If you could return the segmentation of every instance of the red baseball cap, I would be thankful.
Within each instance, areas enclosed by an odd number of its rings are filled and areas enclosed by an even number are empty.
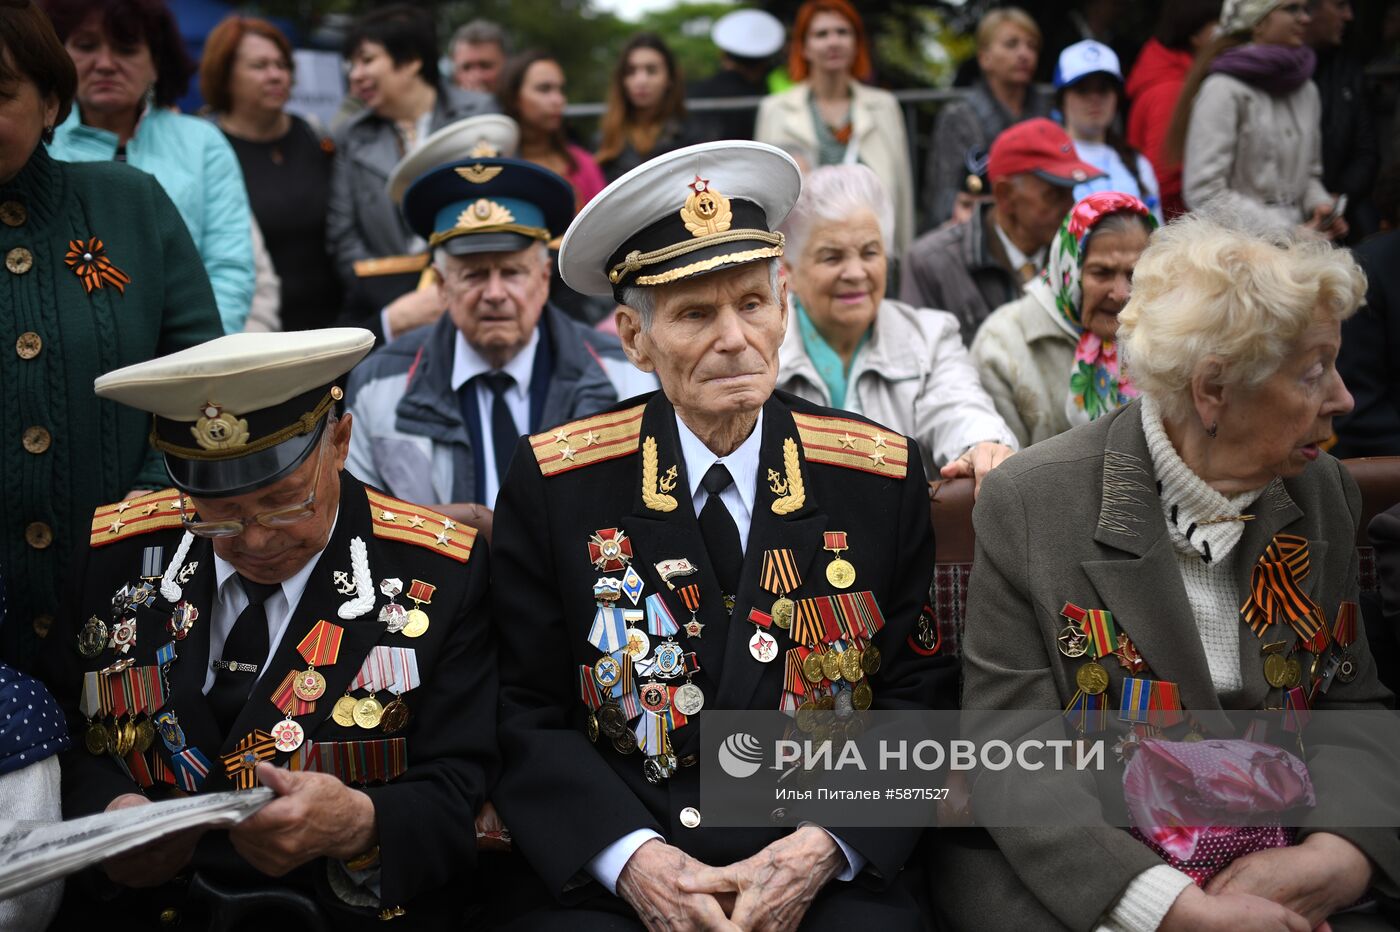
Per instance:
[[[990,149],[987,175],[991,182],[1017,174],[1031,173],[1050,183],[1068,187],[1102,176],[1104,172],[1079,158],[1071,139],[1063,128],[1047,118],[1034,118],[1013,125],[997,136]]]

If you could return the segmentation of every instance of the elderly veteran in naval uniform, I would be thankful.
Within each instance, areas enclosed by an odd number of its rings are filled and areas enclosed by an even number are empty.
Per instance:
[[[764,144],[732,141],[689,147],[656,158],[614,182],[579,214],[562,243],[560,271],[573,289],[616,298],[618,331],[630,360],[659,377],[662,390],[522,440],[497,503],[492,590],[501,644],[503,774],[493,798],[516,843],[562,905],[527,918],[529,927],[847,929],[862,921],[880,929],[920,928],[918,910],[893,882],[918,838],[918,829],[839,829],[784,823],[735,830],[712,827],[699,809],[698,722],[705,709],[951,708],[957,668],[940,650],[924,607],[934,558],[925,475],[912,441],[873,422],[774,391],[788,305],[778,266],[784,238],[775,231],[798,195],[801,175],[791,157]],[[819,615],[844,619],[824,630]]]
[[[232,336],[101,376],[96,394],[154,414],[151,442],[161,453],[174,487],[97,509],[63,628],[51,639],[50,681],[68,696],[69,725],[80,746],[64,759],[64,814],[73,817],[190,794],[265,785],[278,797],[231,831],[166,839],[104,864],[107,877],[130,890],[108,908],[103,928],[151,928],[162,913],[228,928],[258,919],[305,921],[318,913],[340,929],[403,915],[414,928],[461,917],[465,907],[459,887],[476,854],[472,823],[497,768],[495,729],[496,660],[486,621],[487,557],[472,527],[376,492],[345,469],[354,418],[335,415],[345,375],[370,349],[374,337],[356,328]]]
[[[359,426],[351,443],[349,467],[357,476],[404,499],[427,504],[477,524],[472,502],[491,509],[519,436],[605,409],[621,399],[655,388],[655,378],[636,369],[623,354],[617,338],[580,325],[548,302],[553,261],[546,242],[562,234],[573,216],[573,192],[566,179],[526,161],[503,158],[477,158],[443,164],[413,182],[404,195],[403,211],[413,229],[432,246],[441,302],[448,310],[434,326],[421,328],[373,354],[351,377],[349,407]]]
[[[378,346],[438,321],[444,309],[438,297],[429,248],[421,238],[415,237],[409,243],[409,252],[361,259],[353,262],[353,282],[347,292],[338,324],[369,328]],[[515,157],[519,143],[519,127],[513,119],[502,114],[491,113],[461,119],[436,130],[395,164],[385,185],[385,192],[395,211],[401,214],[404,194],[410,184],[439,165],[469,157]]]

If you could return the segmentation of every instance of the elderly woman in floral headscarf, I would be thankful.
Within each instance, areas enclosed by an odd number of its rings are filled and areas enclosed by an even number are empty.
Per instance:
[[[1083,199],[1070,211],[1053,243],[1045,272],[1027,286],[1025,296],[996,310],[981,327],[970,349],[984,387],[1023,448],[1106,414],[1137,395],[1120,364],[1115,340],[1119,314],[1129,299],[1133,269],[1156,224],[1147,206],[1135,197],[1117,192],[1098,192]]]

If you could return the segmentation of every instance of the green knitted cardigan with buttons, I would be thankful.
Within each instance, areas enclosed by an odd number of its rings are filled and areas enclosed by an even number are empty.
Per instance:
[[[153,177],[121,163],[66,163],[53,160],[41,143],[23,169],[0,189],[0,371],[0,565],[9,599],[0,636],[0,658],[22,668],[32,667],[38,638],[44,635],[65,590],[80,583],[70,576],[78,548],[87,544],[93,510],[137,488],[159,488],[169,485],[161,460],[148,445],[149,415],[94,396],[93,380],[103,373],[198,344],[222,334],[214,297],[199,254],[175,206]],[[96,237],[110,263],[130,279],[122,288],[109,281],[90,291],[66,258],[75,240],[88,249]]]

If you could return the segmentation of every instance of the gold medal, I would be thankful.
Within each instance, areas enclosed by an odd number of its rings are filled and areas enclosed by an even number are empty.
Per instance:
[[[1270,653],[1264,659],[1264,671],[1265,679],[1272,688],[1284,688],[1288,681],[1288,660],[1278,653]]]
[[[347,694],[339,698],[334,705],[332,712],[332,718],[335,723],[343,727],[351,727],[355,725],[355,711],[357,702],[351,695]]]
[[[619,706],[611,702],[607,702],[599,709],[597,715],[600,728],[603,734],[611,738],[616,739],[623,735],[628,733],[626,726],[626,719]]]
[[[418,638],[428,631],[430,620],[426,612],[419,608],[415,608],[408,611],[407,620],[402,632],[406,637]]]
[[[135,749],[144,754],[150,749],[155,739],[155,730],[151,720],[143,718],[135,727]]]
[[[852,704],[855,709],[859,711],[864,711],[870,709],[873,699],[873,692],[867,683],[862,682],[854,687],[852,694]]]
[[[1098,663],[1092,661],[1081,666],[1078,670],[1076,676],[1076,681],[1079,688],[1088,695],[1098,695],[1104,692],[1109,684],[1109,677],[1107,671]]]
[[[816,703],[810,700],[801,704],[796,711],[796,721],[798,729],[806,733],[812,733],[817,724],[817,711]]]
[[[793,620],[795,608],[795,602],[783,595],[774,601],[770,613],[774,624],[783,629],[790,629]]]
[[[826,695],[817,700],[816,704],[818,711],[829,712],[834,710],[835,706],[835,702],[834,697],[830,695]]]
[[[1300,685],[1302,678],[1302,665],[1296,657],[1288,657],[1285,662],[1285,687],[1290,689]]]
[[[586,717],[586,733],[591,743],[596,743],[600,732],[598,721],[596,716],[591,710]]]
[[[856,649],[849,649],[841,655],[842,660],[841,665],[843,677],[853,684],[863,677],[862,652]]]
[[[810,683],[819,684],[825,677],[823,669],[823,654],[814,652],[807,655],[802,664],[802,672],[805,679]]]
[[[847,532],[841,531],[825,531],[823,548],[833,554],[833,559],[826,569],[826,578],[831,585],[838,589],[847,589],[854,583],[856,576],[855,567],[839,555],[848,548]]]
[[[308,702],[313,702],[324,696],[326,689],[326,681],[323,675],[310,666],[293,680],[293,690],[298,699]]]
[[[843,679],[842,666],[842,655],[834,651],[830,651],[822,655],[822,667],[825,678],[834,682]]]
[[[127,721],[115,726],[113,734],[115,738],[115,747],[109,749],[119,757],[126,757],[134,747],[136,738],[135,729],[131,722]]]
[[[380,727],[387,733],[391,733],[399,731],[406,727],[410,718],[410,709],[401,697],[397,697],[384,708]]]
[[[88,727],[85,736],[85,745],[90,754],[101,755],[108,751],[108,735],[107,730],[100,722],[91,722]]]
[[[354,714],[355,725],[368,730],[378,727],[382,721],[383,705],[373,696],[367,696],[356,703]]]
[[[872,644],[863,651],[861,664],[863,672],[868,676],[874,675],[880,669],[882,661],[882,655],[878,648]]]
[[[850,562],[838,557],[829,564],[826,569],[826,578],[833,587],[844,590],[852,586],[856,578],[855,568]]]

